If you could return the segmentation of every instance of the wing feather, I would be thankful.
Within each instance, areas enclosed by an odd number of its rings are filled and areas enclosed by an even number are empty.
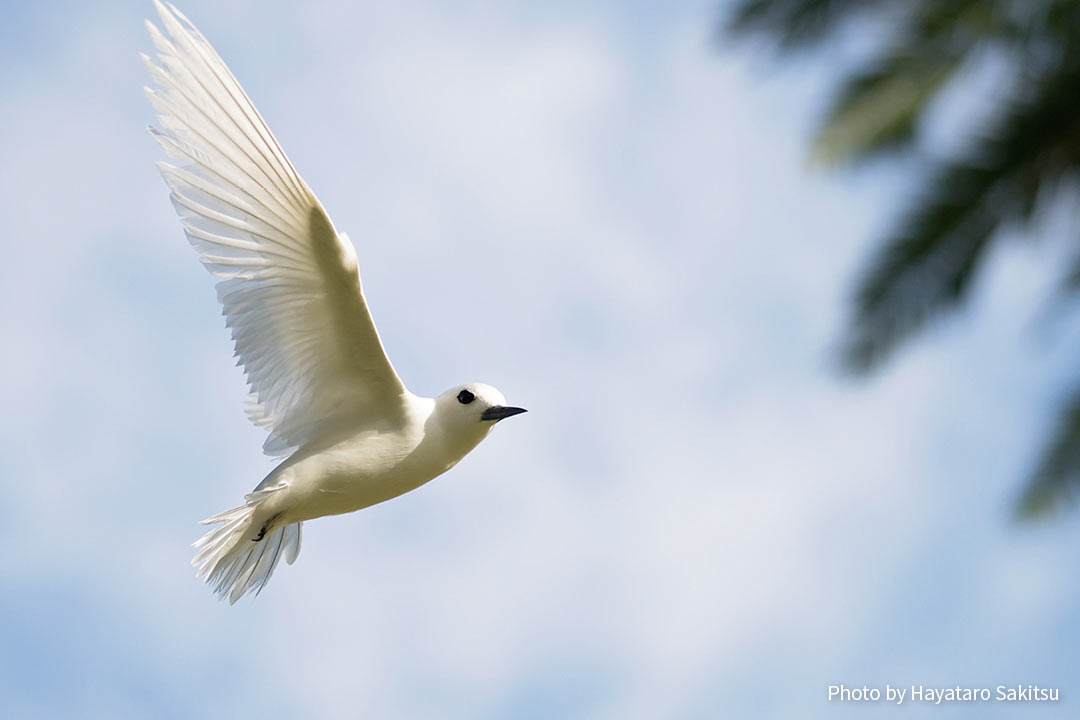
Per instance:
[[[253,423],[271,432],[263,448],[269,454],[280,455],[307,443],[324,425],[346,419],[391,418],[402,411],[405,389],[385,353],[364,299],[354,250],[345,236],[337,233],[318,200],[293,167],[254,105],[208,41],[175,7],[154,1],[167,35],[146,22],[160,65],[145,55],[141,56],[158,88],[145,90],[163,128],[149,130],[171,158],[185,164],[158,163],[187,236],[206,268],[220,279],[216,290],[253,398],[246,412]]]

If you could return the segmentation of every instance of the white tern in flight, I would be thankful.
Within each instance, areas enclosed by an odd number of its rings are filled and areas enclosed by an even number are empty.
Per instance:
[[[287,456],[238,506],[203,521],[217,526],[195,543],[197,575],[233,604],[248,591],[260,592],[270,578],[282,554],[291,565],[300,550],[302,521],[358,510],[406,493],[450,469],[486,437],[498,421],[526,411],[507,404],[501,392],[479,382],[455,387],[436,398],[417,397],[406,388],[387,358],[365,301],[354,248],[345,234],[337,232],[323,207],[294,168],[247,95],[206,38],[173,6],[154,1],[167,35],[147,21],[160,64],[141,56],[159,89],[146,89],[163,129],[149,129],[171,157],[185,164],[158,163],[187,236],[209,272],[221,278],[216,290],[251,391],[250,419],[270,432],[263,449],[269,456]]]

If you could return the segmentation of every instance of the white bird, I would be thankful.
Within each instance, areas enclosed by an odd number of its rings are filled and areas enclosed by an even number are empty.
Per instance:
[[[270,431],[263,450],[270,456],[288,456],[245,497],[245,503],[202,522],[218,525],[195,543],[197,575],[233,604],[248,591],[260,592],[270,578],[282,554],[291,565],[300,550],[302,521],[358,510],[406,493],[450,469],[486,437],[498,421],[526,410],[507,405],[501,392],[485,384],[473,383],[452,388],[436,398],[417,397],[406,388],[387,358],[364,298],[355,252],[346,235],[337,232],[321,204],[294,168],[249,98],[209,42],[174,6],[154,2],[169,38],[150,22],[146,23],[161,64],[141,55],[158,89],[145,89],[164,129],[149,129],[170,156],[186,164],[158,163],[188,238],[209,271],[222,279],[216,289],[251,391],[250,420]]]

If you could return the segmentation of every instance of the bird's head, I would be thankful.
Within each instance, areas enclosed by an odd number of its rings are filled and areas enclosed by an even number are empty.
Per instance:
[[[445,425],[469,432],[479,432],[485,435],[500,420],[526,412],[524,408],[508,406],[502,393],[492,386],[480,383],[470,383],[449,389],[436,399],[436,410],[440,419]]]

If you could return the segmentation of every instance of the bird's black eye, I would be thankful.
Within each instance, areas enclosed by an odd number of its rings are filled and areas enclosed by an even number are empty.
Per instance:
[[[474,401],[475,395],[467,389],[462,389],[457,396],[458,401],[462,404],[468,404]]]

